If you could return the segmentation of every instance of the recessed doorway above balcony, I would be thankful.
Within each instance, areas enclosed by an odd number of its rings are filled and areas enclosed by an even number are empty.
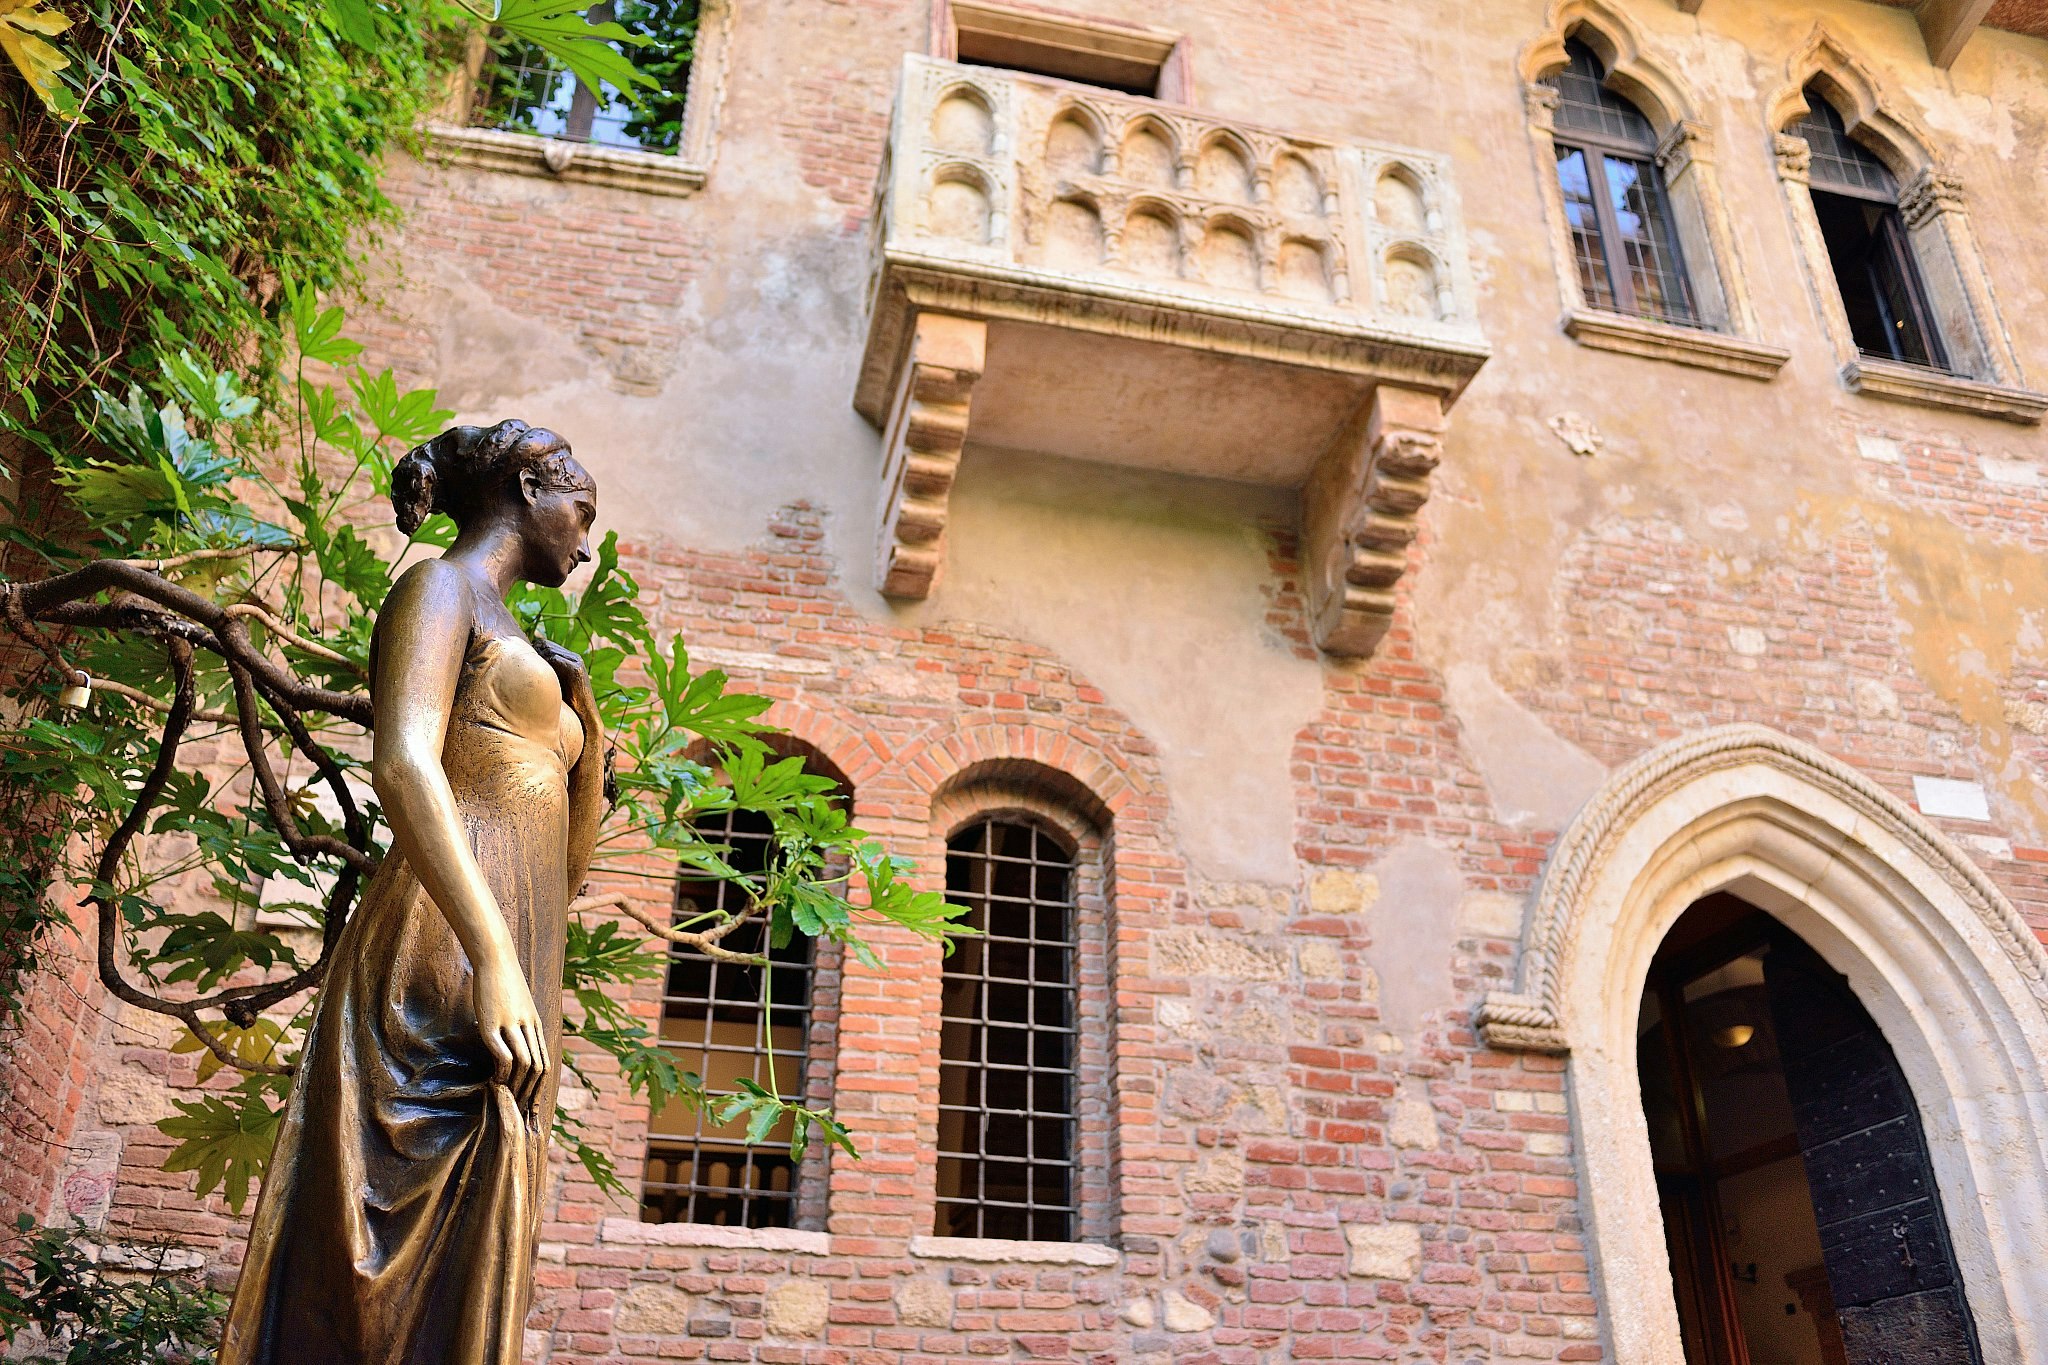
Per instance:
[[[1385,629],[1447,410],[1484,360],[1454,195],[1441,159],[1404,149],[1330,143],[1221,120],[1161,102],[1021,73],[908,57],[878,192],[867,345],[854,404],[886,435],[877,586],[899,599],[927,596],[943,564],[948,496],[963,446],[1007,448],[1303,490],[1304,563],[1319,642],[1334,652],[1367,654]]]

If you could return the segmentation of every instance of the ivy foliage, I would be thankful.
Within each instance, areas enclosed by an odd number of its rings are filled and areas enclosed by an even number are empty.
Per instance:
[[[329,0],[323,10],[280,0],[67,0],[68,29],[18,0],[0,0],[8,62],[0,64],[0,446],[17,490],[0,530],[0,591],[17,648],[11,729],[0,735],[0,1025],[73,909],[50,896],[54,882],[84,888],[115,943],[99,969],[130,1003],[183,1018],[205,1090],[160,1126],[177,1142],[166,1165],[241,1210],[266,1163],[327,950],[388,839],[365,779],[367,667],[372,624],[395,572],[453,538],[445,517],[401,537],[386,503],[394,460],[452,419],[433,394],[365,364],[329,294],[359,284],[356,263],[393,211],[377,187],[383,160],[440,96],[467,22],[489,22],[588,80],[641,89],[657,79],[628,58],[646,44],[560,0]],[[582,592],[527,590],[512,605],[528,628],[585,656],[615,754],[618,800],[599,849],[599,869],[649,878],[647,900],[664,908],[677,869],[733,884],[732,909],[643,933],[596,909],[569,932],[569,1025],[654,1103],[694,1104],[760,1138],[787,1117],[798,1148],[816,1133],[851,1152],[851,1136],[833,1118],[757,1085],[718,1095],[674,1063],[620,998],[634,982],[661,972],[674,942],[711,951],[736,920],[761,919],[778,946],[798,934],[837,941],[872,961],[863,926],[884,923],[944,941],[960,909],[911,884],[911,866],[853,827],[825,780],[771,751],[765,699],[733,691],[721,673],[694,669],[682,641],[658,641],[609,537]],[[330,704],[311,706],[261,684],[186,617],[96,589],[39,625],[18,607],[35,583],[112,561],[235,621],[271,671]],[[752,811],[774,831],[765,868],[745,871],[696,822],[724,811]],[[602,1185],[619,1190],[607,1156],[565,1125],[557,1133]]]

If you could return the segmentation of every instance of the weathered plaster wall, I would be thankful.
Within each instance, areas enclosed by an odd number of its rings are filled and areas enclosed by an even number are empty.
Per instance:
[[[1984,783],[1993,819],[1943,822],[2041,930],[2048,930],[2048,588],[2041,576],[2048,456],[2040,430],[1887,402],[1842,388],[1776,173],[1762,107],[1817,21],[1855,51],[1961,175],[2010,344],[2035,384],[2048,384],[2048,42],[1985,31],[1947,74],[1930,68],[1910,14],[1856,1],[1713,0],[1695,17],[1662,0],[1618,4],[1711,128],[1723,198],[1762,338],[1793,353],[1769,383],[1586,348],[1565,335],[1515,58],[1548,22],[1538,0],[1446,4],[1065,0],[1064,9],[1186,31],[1200,106],[1307,135],[1401,142],[1453,158],[1492,357],[1455,409],[1401,618],[1371,662],[1326,661],[1308,647],[1288,498],[1250,488],[970,445],[953,503],[947,575],[928,602],[899,608],[871,590],[880,439],[849,407],[864,328],[868,209],[899,55],[925,49],[929,14],[916,0],[741,1],[714,167],[704,191],[679,200],[401,160],[390,185],[411,216],[385,259],[372,350],[473,420],[520,415],[573,437],[661,620],[783,699],[789,723],[855,778],[862,819],[931,857],[924,778],[993,734],[1074,772],[1093,762],[1133,793],[1116,818],[1120,1157],[1125,1239],[1111,1265],[1056,1266],[910,1256],[905,1239],[929,1220],[932,961],[910,954],[887,981],[849,973],[838,1100],[872,1147],[867,1163],[834,1169],[832,1242],[811,1251],[634,1240],[585,1181],[563,1173],[533,1353],[560,1362],[652,1355],[794,1361],[917,1352],[929,1358],[1588,1360],[1602,1358],[1560,1063],[1479,1049],[1466,1022],[1480,996],[1511,981],[1523,905],[1553,839],[1611,768],[1662,739],[1728,720],[1757,720],[1815,742],[1910,799],[1915,774]],[[111,1229],[177,1232],[233,1266],[233,1222],[150,1170],[165,1082],[130,1042],[107,1055],[81,1127],[128,1143]],[[633,1176],[646,1115],[604,1092],[586,1110]],[[1597,452],[1575,454],[1556,426],[1597,432]]]

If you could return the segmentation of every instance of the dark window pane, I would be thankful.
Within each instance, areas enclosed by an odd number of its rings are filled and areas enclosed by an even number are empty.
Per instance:
[[[937,1231],[944,1235],[1068,1240],[1074,1235],[1072,1094],[1074,1089],[1072,859],[1050,836],[1027,822],[994,819],[977,822],[949,841],[947,883],[951,897],[970,908],[962,923],[988,932],[980,953],[957,952],[945,962],[942,1001]]]
[[[1811,196],[1839,294],[1856,346],[1865,354],[1906,363],[1940,367],[1945,363],[1927,313],[1917,271],[1894,205],[1814,189]]]

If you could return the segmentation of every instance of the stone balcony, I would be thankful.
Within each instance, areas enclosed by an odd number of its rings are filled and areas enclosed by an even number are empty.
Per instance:
[[[867,338],[855,407],[885,433],[876,585],[895,598],[926,597],[943,565],[949,494],[963,449],[1016,449],[1302,490],[1303,558],[1318,641],[1331,652],[1367,655],[1385,631],[1439,448],[1445,413],[1488,354],[1476,322],[1456,198],[1441,159],[1406,149],[1324,142],[1062,81],[911,56],[906,59],[878,191]]]

